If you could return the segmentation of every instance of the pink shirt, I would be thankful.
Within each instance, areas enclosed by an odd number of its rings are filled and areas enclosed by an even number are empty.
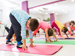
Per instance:
[[[37,29],[33,32],[33,37],[35,35],[40,28],[44,30],[44,32],[47,27],[48,29],[52,27],[46,22],[42,21],[38,23],[40,24],[39,25]]]
[[[75,29],[71,24],[70,26],[71,30],[75,30]]]
[[[46,22],[42,21],[40,22],[39,23],[39,28],[42,28],[44,31],[47,27],[48,29],[52,27]]]

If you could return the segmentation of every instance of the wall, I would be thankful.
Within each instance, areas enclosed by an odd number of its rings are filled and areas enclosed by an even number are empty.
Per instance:
[[[69,13],[65,15],[62,15],[62,19],[63,17],[62,21],[64,21],[65,18],[65,22],[68,21],[74,20],[75,22],[75,12],[72,13]]]
[[[45,14],[44,17],[45,20],[47,20],[47,18],[50,18],[50,14]],[[47,21],[48,24],[50,24],[50,21]]]
[[[63,23],[62,19],[62,15],[55,15],[55,21],[59,21],[59,22]]]
[[[4,31],[4,25],[10,25],[11,24],[9,18],[10,8],[4,6],[0,6],[0,8],[2,11],[2,16],[1,21],[2,25],[1,23],[0,28],[1,26],[0,31],[0,36],[2,36]],[[9,33],[5,32],[5,36],[6,35]]]
[[[33,18],[39,18],[41,22],[43,19],[43,15],[42,14],[38,14],[30,13],[30,16]]]
[[[75,12],[73,13],[69,13],[60,15],[56,15],[55,18],[56,21],[60,21],[62,23],[68,22],[72,20],[74,20],[75,22]]]

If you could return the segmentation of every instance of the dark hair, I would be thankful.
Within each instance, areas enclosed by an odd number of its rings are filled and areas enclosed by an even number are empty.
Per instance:
[[[63,33],[64,32],[65,33],[69,30],[65,27],[63,27],[64,29]]]
[[[27,29],[26,32],[26,36],[29,35],[29,31]]]
[[[38,20],[34,18],[30,20],[30,24],[29,24],[31,31],[34,31],[38,28],[39,24]]]
[[[37,32],[40,33],[40,31]]]
[[[50,27],[48,30],[48,36],[52,36],[53,35],[53,31]]]
[[[70,24],[71,26],[71,23],[74,23],[74,21],[71,21]]]

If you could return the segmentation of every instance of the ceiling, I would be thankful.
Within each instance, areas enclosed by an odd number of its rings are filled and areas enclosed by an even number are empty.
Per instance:
[[[62,14],[66,14],[75,12],[75,0],[67,0],[60,2],[56,3],[43,6],[34,8],[32,9],[30,9],[30,13],[36,13],[44,15],[46,14],[55,13],[57,15]],[[15,8],[21,6],[21,4],[23,1],[27,1],[25,0],[0,0],[0,6],[3,6]],[[28,0],[29,5],[28,3],[29,7],[28,5],[29,8],[35,6],[47,3],[52,2],[57,0]]]

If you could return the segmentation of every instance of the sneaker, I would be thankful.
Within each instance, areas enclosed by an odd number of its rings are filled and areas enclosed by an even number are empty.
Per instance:
[[[22,48],[23,44],[24,43],[19,43],[21,44],[17,45],[17,48]],[[28,48],[27,45],[26,47]]]
[[[9,41],[7,42],[5,43],[9,45],[14,45],[11,41]]]
[[[23,44],[24,43],[19,43],[21,44],[17,45],[17,48],[22,48]]]

